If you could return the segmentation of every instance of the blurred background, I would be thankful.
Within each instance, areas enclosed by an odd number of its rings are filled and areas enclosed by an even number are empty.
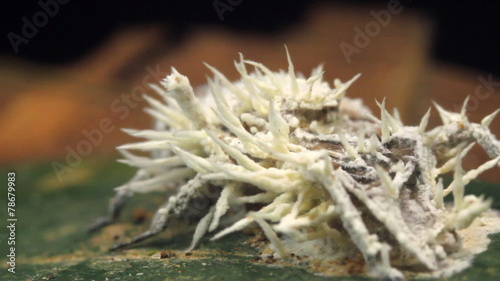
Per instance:
[[[233,79],[238,78],[232,64],[240,51],[247,58],[261,62],[273,70],[287,67],[284,44],[289,48],[296,70],[308,75],[315,66],[324,62],[327,81],[339,78],[344,81],[359,73],[363,74],[349,91],[349,97],[361,97],[379,117],[374,100],[387,97],[388,108],[398,107],[404,122],[415,126],[434,100],[448,109],[458,111],[467,95],[471,96],[468,112],[470,120],[477,122],[500,106],[500,1],[454,1],[261,1],[238,0],[176,1],[139,1],[135,0],[105,1],[42,0],[37,1],[8,1],[3,3],[0,12],[1,31],[0,66],[0,166],[50,164],[55,171],[52,185],[63,185],[85,178],[84,168],[103,159],[113,159],[117,157],[114,147],[131,140],[119,128],[148,128],[152,120],[141,110],[146,104],[139,95],[149,91],[147,83],[156,83],[169,73],[171,65],[187,76],[193,85],[204,84],[209,73],[202,63],[207,62]],[[475,168],[488,158],[477,148],[465,164],[466,169]],[[497,169],[482,176],[484,180],[500,182]],[[500,136],[500,120],[495,120],[490,128]],[[437,112],[432,109],[431,126],[439,124]]]

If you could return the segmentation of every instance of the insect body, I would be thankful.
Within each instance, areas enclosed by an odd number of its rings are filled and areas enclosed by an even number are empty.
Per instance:
[[[491,201],[471,195],[464,196],[464,186],[483,171],[499,165],[500,143],[487,128],[498,111],[485,118],[481,124],[470,123],[465,115],[465,106],[461,113],[450,113],[436,105],[443,122],[442,126],[426,131],[430,110],[423,118],[419,126],[405,126],[396,115],[391,115],[385,108],[385,102],[380,103],[381,119],[374,117],[361,101],[344,97],[347,89],[360,75],[345,83],[335,79],[332,87],[322,79],[322,67],[316,68],[308,79],[296,73],[288,55],[288,71],[273,72],[261,64],[241,58],[235,65],[242,78],[232,83],[217,70],[209,66],[215,77],[208,80],[207,94],[196,97],[187,78],[174,70],[159,86],[154,86],[162,100],[145,97],[151,106],[147,111],[157,122],[156,130],[124,130],[129,134],[146,140],[118,147],[125,158],[122,162],[138,168],[136,176],[119,188],[110,205],[109,215],[97,221],[91,229],[97,229],[113,222],[118,216],[127,198],[137,193],[176,191],[165,204],[160,207],[153,218],[150,229],[126,242],[118,244],[112,249],[125,247],[160,233],[172,218],[190,218],[198,221],[190,249],[194,247],[203,235],[213,231],[215,240],[248,227],[259,226],[269,240],[277,258],[284,258],[299,250],[323,258],[349,256],[361,252],[370,275],[397,280],[404,278],[400,268],[413,268],[417,271],[440,271],[453,265],[453,254],[460,250],[460,238],[456,232],[469,226],[476,217],[489,208]],[[476,141],[493,158],[473,171],[464,172],[461,167],[461,160]],[[438,176],[453,171],[455,180],[445,188]],[[443,198],[451,193],[455,200],[451,210],[444,207]],[[140,156],[130,151],[151,151],[151,157]],[[247,70],[248,65],[255,68],[250,74]],[[252,211],[248,205],[260,207]]]

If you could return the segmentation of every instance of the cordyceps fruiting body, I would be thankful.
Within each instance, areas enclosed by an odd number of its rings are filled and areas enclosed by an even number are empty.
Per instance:
[[[376,118],[360,100],[344,97],[347,89],[360,75],[345,83],[335,79],[332,87],[324,80],[322,67],[315,68],[309,78],[295,72],[288,53],[288,71],[273,72],[260,63],[242,59],[234,64],[241,76],[240,80],[232,82],[215,69],[207,65],[214,75],[196,96],[187,78],[175,70],[158,86],[152,86],[161,99],[146,97],[151,107],[146,110],[156,121],[155,130],[124,130],[130,134],[146,141],[124,145],[118,148],[125,158],[122,162],[138,168],[137,174],[127,183],[117,188],[107,216],[97,221],[93,230],[108,224],[117,218],[127,198],[137,193],[173,193],[154,215],[150,229],[129,241],[116,245],[114,249],[125,247],[157,234],[166,228],[171,219],[193,217],[198,221],[190,249],[194,248],[202,236],[214,232],[212,239],[219,239],[233,232],[252,227],[259,227],[268,239],[275,258],[284,259],[299,253],[315,259],[328,260],[362,255],[366,272],[371,276],[396,280],[405,279],[402,271],[432,273],[436,276],[449,275],[468,266],[470,258],[459,258],[463,248],[459,231],[466,228],[483,213],[498,219],[489,209],[492,201],[472,195],[464,195],[464,186],[482,172],[499,165],[500,143],[488,128],[498,110],[483,119],[482,124],[470,123],[465,114],[466,101],[461,113],[449,112],[436,105],[444,125],[426,131],[430,110],[424,116],[419,126],[404,126],[397,113],[391,115],[385,108],[385,102],[379,103],[381,118]],[[473,170],[463,171],[460,161],[475,143],[481,146],[492,159]],[[439,175],[453,173],[453,183],[444,187]],[[446,207],[442,199],[452,193],[454,205]],[[202,207],[195,203],[201,197],[207,197],[206,204]],[[130,151],[144,151],[152,153],[147,157]]]

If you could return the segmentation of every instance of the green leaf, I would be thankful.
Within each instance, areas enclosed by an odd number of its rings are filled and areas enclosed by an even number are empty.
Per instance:
[[[90,159],[65,174],[61,183],[49,165],[8,167],[0,168],[0,173],[4,187],[0,194],[0,221],[5,225],[0,227],[1,263],[0,280],[163,280],[370,280],[359,276],[327,278],[313,274],[298,266],[280,266],[251,262],[258,254],[258,250],[243,243],[249,236],[239,233],[214,242],[203,239],[197,249],[186,255],[183,251],[191,243],[191,233],[175,225],[157,237],[124,251],[108,252],[108,248],[119,240],[125,240],[147,229],[149,221],[137,225],[133,223],[135,211],[142,207],[149,218],[156,208],[166,200],[167,194],[160,194],[133,197],[119,222],[95,234],[86,233],[86,228],[94,219],[106,213],[108,201],[114,193],[113,188],[123,183],[133,175],[134,170],[124,165],[100,159]],[[500,234],[491,235],[492,242],[486,252],[476,257],[472,267],[448,280],[500,280]],[[6,213],[7,173],[11,171],[16,171],[16,266],[14,274],[7,271],[7,250]],[[500,190],[497,185],[475,181],[467,187],[466,192],[494,198],[494,208],[500,208]],[[176,255],[163,259],[157,258],[159,251],[170,250]]]

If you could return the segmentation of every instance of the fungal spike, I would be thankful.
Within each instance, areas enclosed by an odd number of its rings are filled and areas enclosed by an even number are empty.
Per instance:
[[[441,168],[436,169],[437,173],[437,175],[446,173],[450,171],[455,167],[457,159],[457,157],[452,157],[444,164],[440,167]],[[460,158],[464,158],[466,155],[472,148],[476,143],[474,142],[472,143],[471,143],[461,151],[459,151],[460,155]]]
[[[142,159],[140,160],[146,159],[150,159],[146,157],[137,156],[125,150],[118,150],[119,153],[127,159],[129,160],[138,159]],[[118,161],[122,160],[123,159],[119,159]]]
[[[355,148],[347,141],[344,135],[345,134],[339,134],[339,135],[341,142],[345,149],[347,153],[350,158],[355,159],[359,157],[359,155]]]
[[[169,189],[171,189],[168,185],[173,183],[180,182],[184,179],[194,176],[195,172],[189,168],[177,168],[169,171],[163,174],[150,178],[143,180],[137,180],[123,185],[115,188],[116,191],[128,192],[137,193],[143,193],[156,192],[158,191],[163,192]]]
[[[283,93],[283,88],[281,84],[276,77],[273,72],[262,64],[260,63],[249,60],[248,60],[243,61],[247,64],[251,65],[263,71],[264,74],[269,78],[272,83],[278,90],[278,92]]]
[[[357,147],[356,151],[360,153],[364,153],[366,152],[365,145],[365,133],[364,129],[360,129],[357,136],[358,138]]]
[[[205,173],[215,172],[218,170],[215,165],[208,160],[199,156],[190,153],[174,145],[170,145],[171,150],[183,160],[186,165],[201,174],[207,174]]]
[[[198,99],[195,96],[192,88],[187,77],[178,73],[175,69],[172,69],[173,74],[169,75],[163,82],[168,92],[177,102],[183,111],[186,116],[192,121],[196,129],[200,129],[206,127],[208,124]]]
[[[434,200],[435,198],[436,207],[440,209],[443,209],[444,205],[443,192],[443,183],[442,178],[439,178],[438,182],[436,185],[435,189],[435,193]]]
[[[382,185],[385,189],[390,197],[393,199],[397,199],[399,196],[399,189],[394,185],[390,176],[388,172],[386,171],[381,167],[377,165],[375,168],[380,179],[380,181]]]
[[[385,96],[381,105],[377,100],[376,102],[380,109],[382,118],[380,119],[385,119],[386,123],[388,123],[388,131],[390,135],[390,133],[391,129],[393,133],[396,132],[400,131],[402,128],[401,126],[396,119],[389,114],[385,107]]]
[[[218,78],[216,78],[213,80],[209,78],[207,78],[207,83],[209,87],[210,91],[214,97],[216,97],[218,101],[222,102],[226,107],[230,105],[228,103],[227,101],[223,95],[222,92],[221,86],[219,82]]]
[[[222,93],[222,91],[219,91],[215,90],[212,94],[218,110],[220,117],[221,117],[225,120],[238,127],[242,127],[241,123],[237,116],[230,110],[228,101],[226,99]]]
[[[221,83],[222,81],[223,86],[230,90],[230,92],[235,94],[236,95],[240,98],[246,100],[248,100],[248,96],[242,91],[227,79],[227,77],[219,71],[210,65],[206,63],[203,64],[214,74],[214,75]]]
[[[466,185],[467,184],[472,180],[476,178],[482,173],[485,171],[494,167],[498,164],[500,160],[500,156],[499,156],[486,162],[481,165],[477,168],[469,171],[463,176],[463,181]]]
[[[121,128],[120,130],[128,134],[133,136],[138,133],[140,132],[140,130],[128,128]]]
[[[375,134],[372,134],[370,137],[370,142],[368,148],[368,152],[373,155],[375,155],[377,152],[377,147],[378,147],[380,142]]]
[[[264,169],[264,168],[242,153],[237,149],[232,147],[223,141],[218,138],[213,131],[207,130],[207,133],[217,145],[221,147],[221,149],[230,155],[230,156],[236,160],[238,164],[247,169],[251,171],[256,171]]]
[[[171,128],[176,129],[186,129],[190,127],[190,123],[183,125],[176,123],[174,120],[170,119],[163,114],[153,109],[149,108],[145,108],[144,111],[146,113],[152,117],[158,122],[160,122],[166,125]]]
[[[336,78],[333,80],[333,84],[336,89],[340,88],[341,86],[342,88],[342,83],[340,79]]]
[[[156,84],[148,84],[149,87],[160,96],[163,97],[166,95],[166,91],[160,87]]]
[[[361,76],[361,73],[358,73],[350,80],[344,83],[340,82],[340,80],[336,79],[334,82],[337,91],[334,95],[333,99],[337,99],[337,100],[343,97],[348,88]]]
[[[273,149],[273,147],[264,141],[254,136],[245,130],[242,125],[238,119],[238,124],[233,124],[225,118],[222,113],[218,112],[214,112],[219,118],[226,127],[233,133],[238,136],[245,146],[246,148],[252,151],[247,151],[248,153],[258,157],[267,157],[271,154],[275,159],[285,161],[293,161],[296,159],[290,157],[286,153],[282,153]]]
[[[157,100],[147,95],[143,95],[143,98],[154,108],[160,111],[161,111],[167,107],[162,104]]]
[[[239,73],[241,77],[241,79],[247,90],[251,96],[255,96],[256,95],[255,90],[252,83],[250,83],[248,73],[246,69],[245,62],[244,64],[245,61],[242,54],[240,52],[239,56],[240,58],[240,62],[236,62],[235,60],[234,64],[236,69]]]
[[[418,133],[422,135],[425,131],[428,124],[429,119],[431,111],[431,107],[429,107],[429,108],[421,120],[421,121],[418,128]]]
[[[315,82],[319,80],[320,81],[322,80],[323,74],[325,72],[320,72],[310,77],[306,80],[306,84],[310,85],[309,86],[308,90],[305,93],[303,99],[307,101],[311,100],[312,92],[314,85]]]
[[[259,80],[264,80],[265,78],[265,76],[259,68],[254,68],[254,76]]]
[[[383,143],[387,142],[390,136],[389,123],[385,108],[385,98],[384,98],[381,104],[377,101],[376,102],[379,106],[381,110],[381,138],[382,143]]]
[[[312,77],[324,72],[323,70],[324,68],[324,63],[319,64],[316,68],[315,68],[311,71],[311,75],[310,76]]]
[[[269,128],[273,136],[273,145],[275,150],[282,153],[289,153],[287,146],[289,142],[289,137],[290,129],[287,122],[283,118],[280,113],[276,110],[274,106],[274,102],[270,101],[269,104]]]
[[[133,130],[126,130],[124,129],[123,131],[133,136],[138,137],[146,138],[152,140],[173,140],[174,138],[173,134],[171,132],[165,131],[144,130],[143,131]]]
[[[168,148],[168,141],[146,141],[148,142],[143,142],[130,144],[122,145],[117,147],[118,150],[127,150],[132,149],[145,151],[149,151],[157,149],[163,149]]]
[[[311,85],[318,81],[321,81],[324,73],[324,71],[317,73],[314,75],[310,77],[306,80],[306,83]]]
[[[184,252],[188,252],[195,248],[195,247],[199,241],[205,234],[209,228],[211,222],[214,216],[215,211],[215,207],[213,205],[208,212],[199,222],[197,226],[193,235],[192,241],[190,245]]]
[[[399,110],[395,107],[394,109],[393,107],[393,114],[394,118],[400,127],[403,126],[404,126]]]
[[[470,97],[470,95],[467,95],[466,99],[464,101],[463,105],[461,109],[460,115],[462,120],[463,121],[467,120],[466,114],[467,112],[467,107]]]
[[[463,178],[463,169],[462,169],[460,153],[458,153],[454,171],[453,181],[447,189],[452,189],[454,202],[454,208],[455,210],[459,210],[462,208],[464,195],[464,188],[466,183],[464,183]]]
[[[481,123],[484,127],[488,128],[496,116],[500,111],[500,108],[494,111],[494,112],[487,116],[482,119]]]
[[[214,235],[210,240],[212,241],[217,240],[229,234],[234,232],[239,231],[250,225],[250,224],[254,222],[254,219],[251,217],[246,217],[242,219],[241,219],[235,223],[221,231]]]
[[[276,249],[277,250],[278,258],[284,258],[288,256],[289,255],[280,239],[279,239],[277,235],[271,227],[261,218],[256,214],[254,213],[250,215],[253,216],[255,221],[256,221],[264,232],[264,233],[271,243]]]
[[[473,142],[469,144],[461,151],[460,157],[463,159],[468,153],[476,143],[477,142]]]
[[[241,203],[269,203],[276,199],[276,193],[268,191],[266,192],[260,193],[253,195],[243,196],[235,198],[234,197],[234,201]]]
[[[170,109],[174,112],[178,114],[182,114],[182,110],[176,100],[171,97],[170,97],[167,95],[165,95],[164,98],[169,109]]]
[[[270,148],[266,144],[255,139],[255,137],[246,131],[240,123],[236,124],[231,123],[221,112],[214,111],[215,114],[228,129],[237,136],[238,136],[247,151],[247,153],[253,156],[262,158],[267,157],[267,151],[273,150]]]
[[[150,168],[155,168],[160,167],[164,168],[169,167],[174,167],[183,165],[184,163],[178,156],[166,157],[164,158],[152,159],[145,157],[136,156],[129,153],[125,150],[120,150],[121,155],[122,154],[128,159],[120,159],[116,161],[135,167],[147,169]],[[129,155],[125,156],[125,152],[129,154]]]
[[[242,54],[240,52],[240,62],[234,62],[235,67],[240,74],[241,78],[241,81],[247,90],[251,97],[250,102],[254,110],[260,114],[264,116],[268,114],[267,109],[268,106],[266,101],[261,98],[252,81],[253,81],[250,76],[247,72],[244,59]],[[247,105],[248,101],[241,104]]]
[[[434,101],[433,102],[434,105],[438,111],[440,117],[443,124],[445,124],[445,125],[450,123],[452,119],[451,117],[451,113],[442,108],[441,106]]]
[[[171,111],[159,111],[158,109],[152,108],[145,108],[144,111],[145,112],[150,115],[156,119],[157,119],[170,127],[180,129],[187,129],[193,127],[192,125],[192,121],[188,119],[181,115],[179,115],[175,112]]]
[[[367,112],[366,115],[366,117],[367,119],[375,124],[379,125],[381,124],[381,120],[374,116],[371,112]]]
[[[197,139],[199,140],[205,136],[203,134],[189,133],[184,134],[181,132],[174,133],[170,131],[145,130],[140,131],[134,130],[123,130],[133,136],[137,137],[146,138],[152,140],[161,140],[182,141],[193,142],[193,139]]]
[[[220,196],[217,201],[215,205],[215,209],[213,218],[208,229],[211,232],[215,230],[219,225],[220,219],[227,211],[229,208],[229,202],[230,198],[235,191],[234,188],[235,188],[235,184],[234,183],[230,183],[230,184],[225,185],[221,192]]]
[[[288,170],[268,169],[253,172],[241,169],[235,170],[237,169],[228,170],[230,169],[221,169],[221,173],[213,174],[209,174],[203,177],[207,179],[234,180],[255,185],[261,186],[263,190],[279,193],[283,193],[290,191],[298,190],[304,183],[299,174],[295,171]]]
[[[185,117],[183,114],[172,109],[173,106],[168,107],[163,105],[157,100],[152,98],[147,95],[142,96],[152,107],[157,112],[163,114],[167,118],[166,122],[168,122],[168,124],[174,123],[178,123],[178,126],[174,125],[174,127],[180,127],[187,128],[191,123],[192,125],[192,121]]]
[[[239,61],[234,61],[236,69],[239,71],[241,76],[247,76],[249,75],[247,70],[246,67],[244,55],[242,53],[238,53]]]
[[[484,200],[483,196],[479,197],[479,198],[473,195],[469,195],[465,197],[464,207],[461,210],[453,212],[448,218],[446,222],[447,227],[452,229],[461,230],[470,226],[476,217],[491,207],[492,199]]]
[[[286,45],[285,44],[285,48],[288,62],[288,74],[290,78],[291,82],[291,86],[292,94],[294,97],[298,97],[299,95],[299,89],[297,79],[295,73],[294,67],[290,56],[289,51]]]
[[[401,125],[398,121],[399,120],[395,119],[391,114],[389,114],[386,109],[385,114],[387,115],[390,125],[390,126],[392,129],[393,133],[398,132],[402,130],[402,126]]]
[[[249,76],[249,80],[256,86],[262,90],[262,91],[259,92],[259,95],[263,96],[266,100],[270,100],[274,98],[277,94],[281,94],[279,90],[273,85],[261,80],[257,79],[253,77]]]

